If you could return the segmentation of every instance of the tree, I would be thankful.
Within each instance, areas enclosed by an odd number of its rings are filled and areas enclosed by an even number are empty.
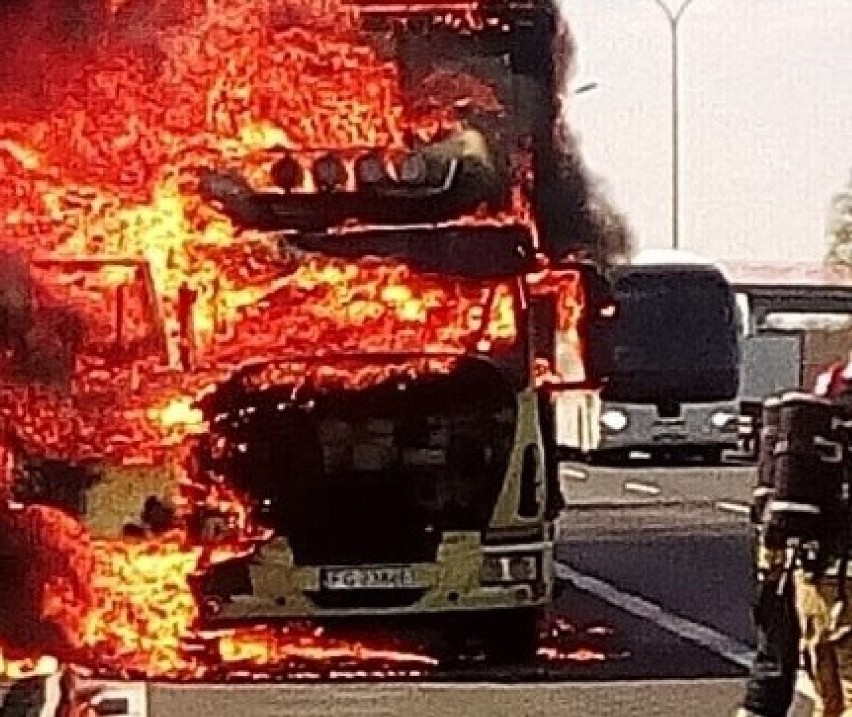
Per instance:
[[[830,209],[827,229],[827,233],[830,244],[827,260],[829,264],[840,267],[852,268],[852,172],[849,179],[843,189],[833,197]]]

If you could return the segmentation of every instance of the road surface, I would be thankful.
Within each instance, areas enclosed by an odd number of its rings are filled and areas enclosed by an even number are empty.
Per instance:
[[[502,667],[474,664],[462,669],[437,670],[418,683],[191,686],[138,685],[148,715],[280,715],[319,716],[376,715],[501,717],[581,715],[585,717],[629,717],[652,714],[658,717],[718,717],[730,714],[739,699],[753,642],[749,613],[750,577],[747,506],[752,471],[744,468],[694,468],[666,469],[640,466],[626,471],[568,464],[563,471],[563,489],[569,504],[561,522],[556,555],[559,580],[554,613],[554,634],[545,644],[562,656]],[[799,714],[808,713],[805,700]]]

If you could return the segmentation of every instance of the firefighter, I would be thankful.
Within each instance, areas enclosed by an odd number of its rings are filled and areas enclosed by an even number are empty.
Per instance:
[[[794,701],[801,635],[792,583],[782,584],[783,562],[778,560],[761,561],[757,601],[754,607],[754,615],[757,637],[757,649],[751,668],[742,707],[738,711],[735,717],[786,717]]]
[[[764,403],[763,410],[757,485],[754,490],[751,515],[754,528],[754,549],[756,588],[756,599],[753,608],[757,647],[748,682],[742,707],[735,717],[784,717],[793,703],[799,657],[799,644],[800,634],[792,585],[789,581],[784,581],[784,560],[782,551],[768,549],[766,542],[767,517],[774,488],[774,454],[778,436],[780,401],[771,397]]]
[[[784,717],[793,703],[797,668],[803,665],[813,683],[816,696],[815,717],[852,717],[852,607],[847,596],[848,559],[850,552],[852,453],[849,448],[852,434],[852,354],[846,362],[833,365],[819,379],[813,395],[789,394],[781,399],[776,417],[777,438],[773,451],[761,455],[759,490],[772,493],[761,516],[759,561],[760,585],[756,617],[759,645],[740,716]]]

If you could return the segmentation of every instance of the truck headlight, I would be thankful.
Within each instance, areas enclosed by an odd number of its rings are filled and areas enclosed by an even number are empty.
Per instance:
[[[733,425],[738,417],[734,414],[722,411],[713,413],[710,419],[713,426],[719,429],[722,429]]]
[[[403,158],[398,169],[398,175],[401,182],[410,185],[420,185],[426,183],[428,175],[428,166],[426,158],[421,152],[411,152]]]
[[[342,160],[338,156],[329,153],[318,158],[314,163],[312,168],[314,180],[318,188],[322,192],[330,192],[344,188],[348,179],[348,175],[346,167]]]
[[[607,410],[600,416],[600,423],[608,429],[616,432],[624,430],[627,427],[628,421],[627,415],[621,411],[613,410]]]
[[[386,181],[388,177],[385,166],[384,160],[381,155],[374,151],[372,151],[356,159],[354,167],[356,180],[360,188],[367,189],[374,188]]]

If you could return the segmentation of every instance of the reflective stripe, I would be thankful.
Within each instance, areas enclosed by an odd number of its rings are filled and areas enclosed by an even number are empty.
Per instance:
[[[818,375],[814,391],[817,396],[823,397],[828,395],[834,377],[830,371]]]
[[[830,401],[825,400],[825,398],[801,391],[791,391],[784,394],[781,398],[781,404],[795,401],[799,401],[809,403],[821,404],[827,406],[831,406]]]
[[[812,436],[812,443],[816,451],[817,456],[822,462],[829,463],[841,462],[843,457],[843,444],[836,441],[829,440],[820,436]],[[787,439],[783,439],[776,442],[773,451],[775,457],[781,456],[790,452],[790,443]],[[827,449],[830,449],[830,454]]]
[[[762,497],[768,494],[774,493],[774,489],[769,487],[763,486],[759,486],[753,490],[753,497]]]
[[[822,574],[827,577],[837,577],[840,573],[840,561],[838,559],[833,561],[830,565],[825,568]],[[847,570],[846,572],[847,578],[852,577],[852,560],[847,565]]]
[[[818,515],[822,512],[819,507],[812,504],[808,504],[790,501],[776,501],[771,502],[770,511],[773,512],[782,512],[801,513]]]
[[[813,440],[815,445],[819,448],[828,448],[832,450],[834,454],[823,456],[823,460],[827,462],[841,462],[843,458],[843,444],[835,441],[830,441],[820,436],[815,436]]]

